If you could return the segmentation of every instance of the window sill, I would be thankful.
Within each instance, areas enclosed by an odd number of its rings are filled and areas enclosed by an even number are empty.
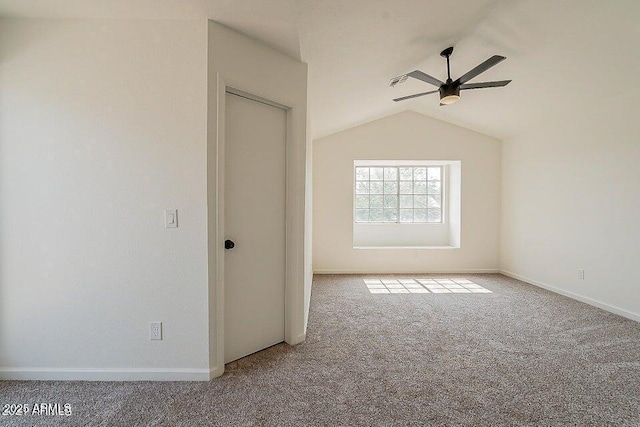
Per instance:
[[[353,221],[354,226],[395,226],[399,225],[408,226],[415,226],[413,225],[422,226],[440,226],[447,225],[447,221],[435,222],[359,222]]]
[[[454,249],[460,249],[460,246],[452,246],[447,245],[443,246],[353,246],[353,249],[358,250],[388,250],[388,249],[392,250],[396,249],[407,250],[440,250],[445,249],[443,250]]]

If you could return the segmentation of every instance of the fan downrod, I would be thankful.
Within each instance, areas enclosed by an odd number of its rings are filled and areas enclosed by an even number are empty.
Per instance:
[[[441,56],[446,58],[447,62],[447,72],[448,78],[446,83],[449,84],[452,82],[450,70],[450,63],[449,59],[452,53],[454,48],[452,47],[448,47],[440,53]]]

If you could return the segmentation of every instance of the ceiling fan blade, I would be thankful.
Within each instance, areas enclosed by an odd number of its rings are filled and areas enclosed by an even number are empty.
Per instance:
[[[463,84],[501,62],[507,58],[503,56],[495,55],[490,58],[484,62],[474,68],[456,80],[456,84],[457,83]]]
[[[499,81],[487,82],[477,83],[463,84],[460,86],[460,90],[464,90],[473,89],[483,88],[502,87],[507,85],[512,81],[510,80],[502,80],[504,81]]]
[[[407,96],[394,99],[392,100],[396,102],[414,98],[423,96],[439,92],[439,90],[435,90],[433,91],[419,93]]]
[[[439,87],[445,83],[440,80],[435,78],[421,71],[417,70],[416,70],[407,74],[407,76],[412,77],[425,82],[436,86]]]

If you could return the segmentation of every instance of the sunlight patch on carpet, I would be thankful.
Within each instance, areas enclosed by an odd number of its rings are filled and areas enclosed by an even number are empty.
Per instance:
[[[429,293],[438,294],[465,293],[469,294],[486,293],[492,293],[491,291],[465,278],[454,278],[418,279],[383,279],[362,279],[371,294],[422,294]]]

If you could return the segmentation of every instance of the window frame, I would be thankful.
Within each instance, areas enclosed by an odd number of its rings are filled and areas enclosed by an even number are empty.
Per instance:
[[[447,225],[447,192],[448,170],[448,163],[444,161],[422,161],[418,160],[410,161],[402,161],[383,160],[379,161],[354,161],[353,167],[352,184],[353,197],[352,204],[353,226],[381,225],[392,226],[396,225],[411,226],[421,226],[425,225],[438,226]],[[357,177],[357,169],[362,167],[371,168],[396,168],[396,179],[397,187],[395,195],[397,198],[397,203],[395,208],[397,213],[396,221],[356,221],[357,197],[365,194],[357,194],[356,188],[358,180]],[[425,181],[427,186],[427,192],[424,194],[427,198],[427,207],[425,207],[427,217],[425,222],[417,222],[413,220],[410,222],[402,222],[400,219],[400,196],[405,195],[415,196],[415,188],[413,185],[416,182],[413,176],[411,180],[412,186],[412,193],[408,194],[400,194],[400,181],[410,182],[400,179],[400,168],[404,167],[421,168],[440,168],[440,221],[436,222],[428,222],[429,209],[428,204],[428,169]],[[383,197],[388,194],[383,191],[380,195]],[[371,193],[368,193],[369,201],[370,204]],[[371,181],[370,176],[367,181],[370,185]],[[383,186],[386,181],[383,176]],[[416,208],[412,207],[414,214]],[[384,209],[384,203],[381,209]],[[370,205],[368,209],[370,213]]]

